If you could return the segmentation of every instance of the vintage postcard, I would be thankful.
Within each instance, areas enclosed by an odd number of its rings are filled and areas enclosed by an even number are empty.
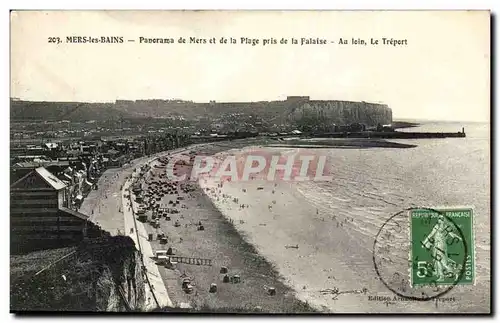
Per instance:
[[[461,314],[491,313],[490,98],[490,11],[43,11],[13,10],[10,15],[11,90],[10,105],[10,311],[16,313],[39,311],[67,312],[194,313],[338,313]]]

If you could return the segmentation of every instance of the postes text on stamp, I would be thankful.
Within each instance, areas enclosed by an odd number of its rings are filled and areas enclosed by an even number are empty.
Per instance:
[[[427,285],[447,285],[474,284],[475,274],[473,212],[472,208],[444,208],[434,209],[421,208],[409,210],[411,242],[410,255],[412,266],[410,273],[410,283],[412,287]]]

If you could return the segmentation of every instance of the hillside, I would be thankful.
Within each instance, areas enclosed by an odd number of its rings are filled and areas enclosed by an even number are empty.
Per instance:
[[[10,117],[12,121],[25,121],[36,120],[59,121],[63,120],[76,121],[103,120],[118,120],[121,118],[130,118],[135,116],[127,113],[116,108],[114,103],[90,103],[68,102],[43,102],[21,101],[11,101],[10,112]]]
[[[114,103],[87,103],[11,101],[10,117],[14,121],[44,120],[57,121],[63,120],[78,121],[98,120],[103,121],[139,118],[158,118],[181,117],[187,120],[214,119],[228,114],[237,115],[255,116],[271,124],[294,123],[298,124],[305,123],[346,124],[356,122],[371,125],[392,123],[392,111],[386,105],[362,102],[339,101],[335,100],[321,101],[310,101],[308,97],[291,97],[285,101],[236,102],[224,102],[196,103],[191,101],[173,100],[142,100],[132,101],[118,100]]]

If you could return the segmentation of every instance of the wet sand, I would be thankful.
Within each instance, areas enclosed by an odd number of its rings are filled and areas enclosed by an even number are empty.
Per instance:
[[[337,288],[341,290],[356,289],[361,290],[368,287],[364,285],[354,286],[347,286],[344,282],[351,280],[350,273],[342,264],[327,253],[321,251],[325,249],[341,248],[356,257],[356,249],[350,238],[343,231],[343,227],[351,224],[347,221],[341,222],[343,226],[336,227],[337,220],[323,213],[316,214],[316,209],[311,205],[287,183],[283,182],[276,185],[262,180],[254,180],[247,182],[233,182],[224,184],[219,194],[217,190],[217,184],[209,181],[202,184],[205,188],[209,188],[209,195],[213,200],[218,209],[229,219],[234,222],[237,229],[244,234],[248,242],[256,246],[260,253],[275,264],[280,273],[286,278],[286,283],[294,288],[300,298],[323,312],[333,310],[331,302],[332,295],[322,296],[320,290],[330,288]],[[367,297],[363,295],[350,295],[335,301],[336,307],[347,308],[360,297]],[[239,203],[246,204],[246,208],[240,208]],[[238,197],[238,203],[233,202],[233,197]],[[329,244],[334,236],[335,243]]]
[[[180,213],[170,215],[171,220],[160,219],[160,228],[153,228],[149,223],[143,224],[149,233],[153,233],[155,240],[150,242],[153,250],[166,250],[171,246],[177,256],[212,259],[212,266],[177,263],[175,270],[159,266],[160,272],[168,288],[169,295],[175,307],[187,302],[197,311],[248,312],[260,311],[270,313],[284,313],[308,312],[313,310],[295,297],[295,292],[283,282],[282,278],[272,265],[259,255],[253,246],[245,241],[234,227],[233,223],[225,218],[213,204],[211,199],[198,187],[193,192],[165,195],[159,203],[167,205],[170,200],[176,200],[179,195],[184,198],[177,207]],[[223,282],[224,275],[219,272],[223,266],[228,268],[228,276],[240,275],[240,283]],[[181,290],[181,280],[190,276],[194,289],[189,295]],[[151,174],[146,176],[147,181],[157,177],[164,169],[154,167],[154,161]],[[168,236],[168,244],[161,244],[155,237],[161,231]],[[211,283],[217,284],[217,293],[208,293]],[[276,288],[276,295],[269,295],[268,287]],[[202,231],[198,230],[200,220],[204,228]],[[213,146],[214,151],[221,151],[219,147]],[[174,226],[175,221],[179,221],[179,226]]]
[[[298,297],[323,312],[352,313],[360,313],[456,312],[457,303],[444,300],[423,302],[415,301],[407,301],[384,302],[379,299],[385,297],[393,299],[396,295],[381,283],[373,267],[373,241],[359,234],[363,229],[363,208],[358,215],[353,207],[347,212],[336,212],[332,209],[333,201],[327,205],[314,204],[312,200],[307,198],[301,190],[310,186],[292,182],[267,180],[263,174],[246,181],[224,181],[221,188],[220,179],[201,179],[200,184],[217,208],[258,251],[264,257],[273,263],[276,268],[285,278],[285,282],[294,289]],[[255,151],[255,147],[249,147],[240,151],[234,150],[218,154],[221,161],[227,154],[241,156],[250,151]],[[457,286],[453,291],[445,296],[460,299],[463,286]],[[336,296],[320,292],[325,289],[338,290],[341,294]],[[279,149],[282,154],[293,154],[293,149]]]

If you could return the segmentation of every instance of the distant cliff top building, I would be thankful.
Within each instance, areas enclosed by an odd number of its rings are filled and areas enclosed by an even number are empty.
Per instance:
[[[309,101],[310,99],[310,97],[308,96],[287,96],[287,101]]]

